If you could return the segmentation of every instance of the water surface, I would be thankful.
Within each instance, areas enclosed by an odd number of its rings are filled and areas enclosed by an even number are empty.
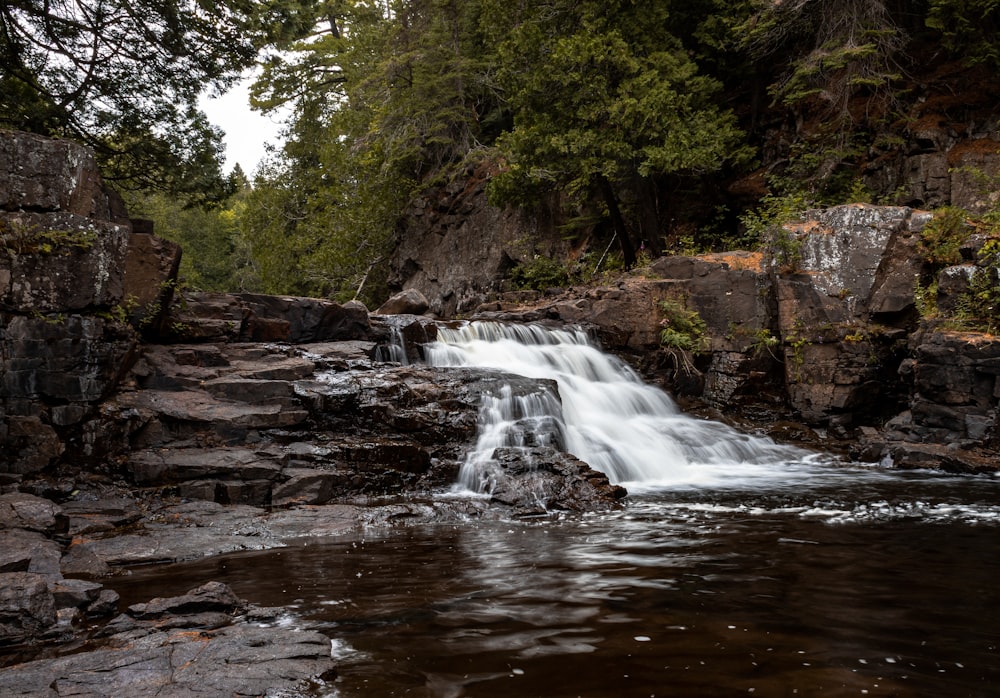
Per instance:
[[[654,489],[630,497],[625,510],[608,514],[523,521],[446,523],[369,530],[357,536],[134,573],[114,584],[126,603],[181,592],[209,578],[228,582],[240,596],[259,604],[287,606],[286,624],[316,626],[329,635],[342,673],[331,696],[601,696],[784,695],[991,696],[1000,694],[1000,545],[1000,481],[993,477],[961,478],[934,473],[894,473],[871,468],[790,465],[787,480],[731,477],[729,487]]]

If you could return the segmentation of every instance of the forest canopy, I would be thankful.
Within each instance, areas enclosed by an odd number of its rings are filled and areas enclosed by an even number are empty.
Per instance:
[[[197,98],[206,90],[223,90],[256,61],[260,49],[313,24],[311,5],[278,2],[167,0],[21,0],[0,3],[0,125],[47,135],[73,138],[93,148],[99,156],[105,177],[126,189],[160,189],[201,201],[216,201],[232,193],[233,186],[220,171],[221,135],[196,108]]]
[[[130,191],[139,213],[187,221],[185,237],[221,236],[193,245],[209,256],[227,255],[233,262],[205,259],[191,274],[202,286],[373,300],[384,291],[388,259],[405,213],[414,203],[477,172],[495,205],[546,209],[567,235],[586,234],[615,245],[620,263],[631,267],[641,247],[656,251],[754,244],[757,226],[738,223],[739,215],[762,200],[766,209],[841,202],[864,192],[890,202],[893,192],[871,191],[860,175],[866,162],[890,155],[925,98],[932,71],[947,63],[989,75],[999,67],[1000,4],[992,0],[526,0],[275,0],[20,1],[0,3],[0,125],[77,138],[97,149],[108,177]],[[222,90],[255,63],[261,72],[251,94],[256,109],[290,112],[283,145],[246,181],[220,173],[220,135],[195,108],[204,90]],[[209,220],[175,214],[193,204],[218,204]],[[758,182],[737,192],[734,182]]]

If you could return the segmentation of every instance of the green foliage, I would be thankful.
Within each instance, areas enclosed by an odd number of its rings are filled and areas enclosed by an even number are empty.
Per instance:
[[[245,207],[244,201],[247,191],[243,190],[221,204],[205,207],[192,205],[190,201],[160,192],[142,194],[138,192],[129,193],[124,197],[132,218],[152,219],[154,232],[159,236],[179,244],[182,249],[180,275],[190,289],[201,291],[246,291],[257,290],[253,284],[247,284],[245,269],[250,263],[245,253],[246,248],[239,229],[239,220]]]
[[[997,41],[997,37],[1000,32],[1000,3],[995,0],[929,0],[925,24],[930,28],[940,32],[942,46],[954,56],[961,58],[970,64],[983,64],[993,69],[1000,68],[1000,45]]]
[[[758,358],[766,354],[777,360],[775,353],[775,349],[780,345],[780,339],[772,334],[768,328],[760,328],[755,333],[750,348],[754,357]]]
[[[727,163],[742,163],[750,157],[734,114],[717,103],[720,82],[700,72],[671,26],[670,2],[609,3],[564,1],[522,10],[498,47],[497,81],[508,97],[514,126],[497,139],[497,150],[504,169],[490,182],[490,199],[498,204],[535,202],[540,192],[560,191],[572,206],[600,197],[607,217],[620,241],[627,267],[635,261],[628,228],[635,228],[621,202],[640,199],[644,181],[668,176],[692,176],[717,171]]]
[[[914,294],[915,303],[918,312],[923,319],[927,319],[935,317],[938,312],[937,303],[938,285],[936,280],[926,285],[923,284],[918,280],[915,285]]]
[[[660,343],[663,347],[685,351],[697,354],[707,351],[710,343],[707,334],[707,325],[697,312],[688,308],[683,299],[677,298],[666,298],[659,303],[659,307],[662,317],[660,324],[661,328]]]
[[[963,325],[995,335],[1000,329],[1000,239],[991,239],[986,242],[979,252],[977,266],[969,281],[969,287],[959,300],[956,317]]]
[[[567,286],[571,283],[571,275],[567,267],[558,261],[543,255],[534,255],[530,260],[515,267],[510,274],[510,281],[518,288],[542,290]]]
[[[60,230],[40,229],[33,226],[21,225],[0,221],[0,255],[11,256],[23,254],[60,255],[70,254],[73,250],[86,250],[92,247],[96,239],[96,232],[86,228],[71,230]]]
[[[207,89],[223,89],[254,63],[259,48],[275,40],[281,32],[311,24],[312,12],[302,12],[309,4],[276,0],[258,3],[234,0],[212,3],[177,0],[104,0],[94,3],[26,1],[0,3],[0,126],[77,139],[96,150],[105,176],[126,188],[156,188],[214,201],[231,193],[231,187],[219,170],[220,136],[196,109],[197,98]]]
[[[760,3],[760,10],[744,26],[744,45],[758,61],[785,55],[789,56],[784,74],[772,85],[771,91],[777,100],[787,105],[820,104],[826,113],[842,128],[855,119],[850,110],[851,99],[858,93],[868,93],[872,102],[891,102],[893,98],[891,87],[902,76],[896,57],[904,45],[904,38],[886,0],[819,0],[810,2],[800,1]]]
[[[768,195],[762,198],[757,209],[746,212],[740,219],[745,230],[744,241],[763,250],[776,267],[784,271],[795,271],[801,263],[801,241],[786,229],[785,225],[798,219],[803,211],[809,207],[806,198],[799,193],[780,196]]]
[[[925,260],[933,264],[942,266],[956,264],[962,261],[960,250],[961,245],[967,240],[972,230],[968,222],[969,214],[963,209],[955,207],[945,207],[936,211],[933,218],[920,233],[919,248]]]

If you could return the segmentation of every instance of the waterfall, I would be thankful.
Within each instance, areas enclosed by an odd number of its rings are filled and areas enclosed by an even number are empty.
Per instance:
[[[552,445],[564,449],[608,476],[612,482],[635,486],[716,483],[736,472],[743,475],[755,473],[754,466],[810,460],[815,454],[761,437],[745,434],[718,422],[694,418],[683,413],[665,392],[644,382],[626,363],[599,350],[582,330],[555,330],[533,325],[508,325],[492,322],[477,322],[438,330],[438,341],[425,346],[426,360],[433,366],[476,366],[494,368],[531,378],[555,380],[559,395],[547,394],[543,386],[536,395],[514,395],[510,390],[483,399],[477,445],[462,468],[461,485],[472,490],[489,489],[486,467],[498,446]]]
[[[389,329],[390,336],[388,343],[377,347],[374,360],[382,362],[394,362],[403,365],[408,365],[409,363],[405,339],[401,330],[398,326],[390,324]]]

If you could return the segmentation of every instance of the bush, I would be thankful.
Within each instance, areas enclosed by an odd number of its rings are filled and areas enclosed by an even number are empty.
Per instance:
[[[553,259],[540,255],[535,255],[532,259],[519,265],[512,270],[509,278],[516,287],[523,289],[544,290],[550,288],[567,286],[571,281],[570,274],[564,265]]]
[[[707,335],[707,325],[696,311],[688,309],[684,301],[677,298],[667,298],[660,302],[659,306],[663,317],[660,323],[661,329],[660,340],[661,346],[671,349],[676,349],[697,354],[706,351],[709,346],[709,339]]]
[[[926,225],[920,235],[919,247],[926,261],[940,265],[953,265],[961,262],[960,248],[970,234],[970,230],[968,222],[968,213],[963,209],[955,207],[945,207],[935,212],[933,219]]]

